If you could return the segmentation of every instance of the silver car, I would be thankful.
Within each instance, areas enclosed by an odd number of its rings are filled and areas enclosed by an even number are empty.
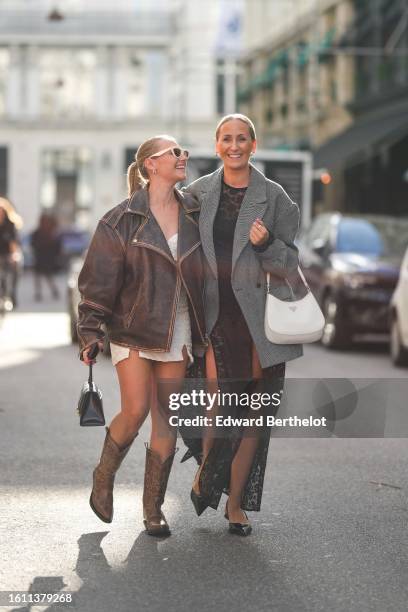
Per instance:
[[[408,366],[408,248],[407,248],[401,265],[398,283],[391,299],[391,303],[390,331],[391,332],[390,349],[391,357],[394,364],[398,366]]]

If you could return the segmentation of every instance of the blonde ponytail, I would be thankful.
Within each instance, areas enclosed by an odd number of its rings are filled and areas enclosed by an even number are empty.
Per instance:
[[[135,159],[129,166],[127,170],[127,177],[128,195],[129,197],[144,186],[146,182],[141,175],[139,171],[137,162]]]
[[[149,175],[147,170],[144,165],[144,162],[162,147],[163,141],[177,142],[174,137],[167,135],[158,135],[147,140],[140,145],[135,155],[135,159],[129,166],[127,170],[127,176],[128,196],[131,197],[131,195],[140,189],[146,187],[149,183]]]

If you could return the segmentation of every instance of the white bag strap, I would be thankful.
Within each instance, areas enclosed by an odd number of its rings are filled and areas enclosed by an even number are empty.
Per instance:
[[[309,286],[303,273],[300,267],[301,266],[298,266],[297,270],[304,284],[308,291],[309,292],[311,291]],[[267,282],[267,291],[269,294],[270,288],[270,274],[268,271],[266,276]],[[285,277],[285,281],[288,285],[291,291],[293,299],[295,299],[294,293],[292,288],[288,280]]]

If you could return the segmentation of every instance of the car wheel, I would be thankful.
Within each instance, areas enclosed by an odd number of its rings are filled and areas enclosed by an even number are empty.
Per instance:
[[[343,325],[339,324],[338,319],[338,305],[334,298],[329,293],[324,300],[323,306],[323,310],[325,318],[325,325],[323,331],[321,342],[327,349],[345,349],[349,347],[351,343],[351,336],[349,330]]]
[[[395,316],[391,323],[390,347],[391,358],[395,366],[408,366],[408,349],[405,348],[402,343],[398,322],[398,320]]]

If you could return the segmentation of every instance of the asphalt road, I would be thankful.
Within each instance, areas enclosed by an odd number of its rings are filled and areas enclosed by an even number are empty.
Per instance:
[[[44,592],[74,591],[75,604],[66,609],[99,612],[124,611],[249,611],[406,611],[408,598],[407,571],[407,475],[408,447],[405,438],[274,437],[271,442],[261,513],[251,513],[254,530],[250,538],[240,539],[228,534],[222,512],[209,509],[197,518],[188,495],[196,466],[175,461],[164,508],[174,535],[158,542],[143,532],[141,503],[144,463],[144,440],[148,440],[149,424],[144,428],[118,474],[115,492],[115,517],[111,526],[100,523],[88,506],[92,470],[98,459],[104,436],[102,428],[79,428],[75,406],[86,371],[69,342],[67,319],[61,301],[36,304],[31,301],[31,286],[26,278],[21,288],[21,307],[0,323],[0,591],[18,591],[39,588]],[[289,365],[288,377],[335,377],[400,378],[407,373],[392,368],[384,345],[360,345],[349,353],[328,353],[318,346],[307,347],[305,357]],[[100,358],[94,373],[104,393],[104,405],[108,422],[120,405],[114,370],[108,359]],[[20,604],[3,610],[30,610]]]

